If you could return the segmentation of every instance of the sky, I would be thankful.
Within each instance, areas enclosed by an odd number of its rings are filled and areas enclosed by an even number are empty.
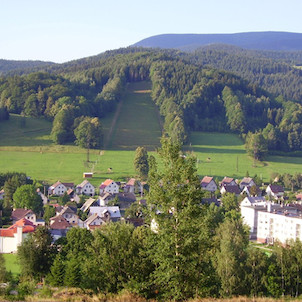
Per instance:
[[[302,33],[302,24],[301,20],[302,0],[173,0],[72,0],[0,0],[0,59],[17,60],[40,60],[60,63],[89,56],[96,55],[105,51],[129,46],[145,38],[159,34],[176,33],[232,33],[256,31],[282,31]]]

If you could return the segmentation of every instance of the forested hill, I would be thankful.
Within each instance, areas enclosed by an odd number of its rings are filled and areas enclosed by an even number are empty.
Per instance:
[[[258,51],[260,50],[248,50],[236,47],[224,45],[213,45],[197,49],[192,56],[192,62],[203,65],[207,65],[213,68],[229,71],[238,75],[255,85],[263,88],[275,95],[281,95],[285,98],[291,100],[302,101],[302,51],[296,52]]]
[[[174,48],[182,50],[194,50],[201,46],[213,44],[228,44],[248,49],[276,50],[289,51],[297,51],[302,50],[302,33],[278,32],[248,32],[246,33],[222,34],[165,34],[153,36],[142,40],[134,44],[134,46],[158,48]]]
[[[0,59],[0,75],[5,75],[11,72],[18,73],[23,73],[27,70],[31,71],[38,70],[46,66],[52,65],[56,63],[51,62],[37,61],[33,61],[29,60],[27,61],[7,60]]]
[[[152,83],[152,97],[164,119],[164,130],[175,141],[185,142],[190,130],[204,131],[235,132],[245,136],[249,132],[261,133],[266,139],[270,150],[302,150],[302,97],[293,102],[289,99],[269,93],[254,81],[248,81],[239,76],[210,66],[220,55],[188,54],[173,50],[160,50],[137,48],[127,48],[106,52],[100,55],[57,65],[48,65],[40,72],[8,76],[0,78],[0,107],[4,107],[11,113],[23,114],[27,116],[44,117],[53,121],[52,138],[56,143],[63,144],[75,141],[77,130],[84,123],[92,122],[99,127],[99,120],[111,111],[115,110],[117,104],[121,99],[128,82],[148,81]],[[273,72],[273,66],[269,62],[266,68]],[[299,80],[301,74],[294,72],[295,80]],[[287,81],[286,76],[282,75],[280,82]],[[246,64],[238,63],[243,69]]]

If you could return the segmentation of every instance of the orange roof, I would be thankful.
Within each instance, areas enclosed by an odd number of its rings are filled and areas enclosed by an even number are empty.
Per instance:
[[[130,178],[126,185],[129,186],[134,186],[135,184],[135,180],[136,182],[135,178]]]
[[[14,237],[14,233],[17,233],[17,227],[22,227],[22,233],[27,233],[34,232],[36,228],[37,227],[33,225],[33,223],[28,220],[24,218],[19,220],[15,223],[15,224],[6,229],[0,229],[0,236],[5,237]]]
[[[202,184],[209,184],[213,179],[213,177],[206,176],[205,175],[201,181]]]
[[[104,183],[103,181],[103,185],[107,186],[108,185],[109,185],[114,181],[110,179],[106,179]]]

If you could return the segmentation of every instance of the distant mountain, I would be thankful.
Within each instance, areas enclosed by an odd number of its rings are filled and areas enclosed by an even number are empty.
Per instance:
[[[227,44],[249,49],[251,49],[285,51],[298,51],[302,50],[302,33],[278,32],[248,32],[246,33],[224,34],[165,34],[153,36],[142,40],[134,44],[134,46],[157,48],[174,48],[187,51],[196,49],[202,46],[213,44]]]
[[[4,75],[9,73],[12,71],[24,71],[24,69],[30,69],[31,71],[35,71],[40,68],[47,66],[56,64],[52,62],[36,61],[27,60],[29,61],[8,60],[0,59],[0,75]]]

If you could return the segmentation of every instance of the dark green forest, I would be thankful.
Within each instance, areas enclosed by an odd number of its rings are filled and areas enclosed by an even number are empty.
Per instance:
[[[248,135],[262,135],[265,139],[268,151],[298,151],[302,149],[301,133],[302,109],[301,104],[302,98],[301,71],[298,67],[302,63],[301,53],[250,51],[224,46],[211,48],[198,50],[194,53],[185,53],[174,50],[160,50],[137,48],[125,48],[106,52],[102,54],[62,64],[43,65],[37,73],[35,65],[32,70],[24,69],[0,78],[0,107],[5,108],[11,113],[22,114],[26,116],[43,117],[53,121],[52,138],[55,143],[63,144],[76,141],[75,131],[84,117],[100,119],[113,110],[122,97],[128,82],[152,81],[152,97],[164,119],[164,129],[174,142],[185,143],[191,130],[203,131],[234,132],[239,134],[244,138]],[[100,146],[100,137],[97,143],[92,141],[91,146]]]

